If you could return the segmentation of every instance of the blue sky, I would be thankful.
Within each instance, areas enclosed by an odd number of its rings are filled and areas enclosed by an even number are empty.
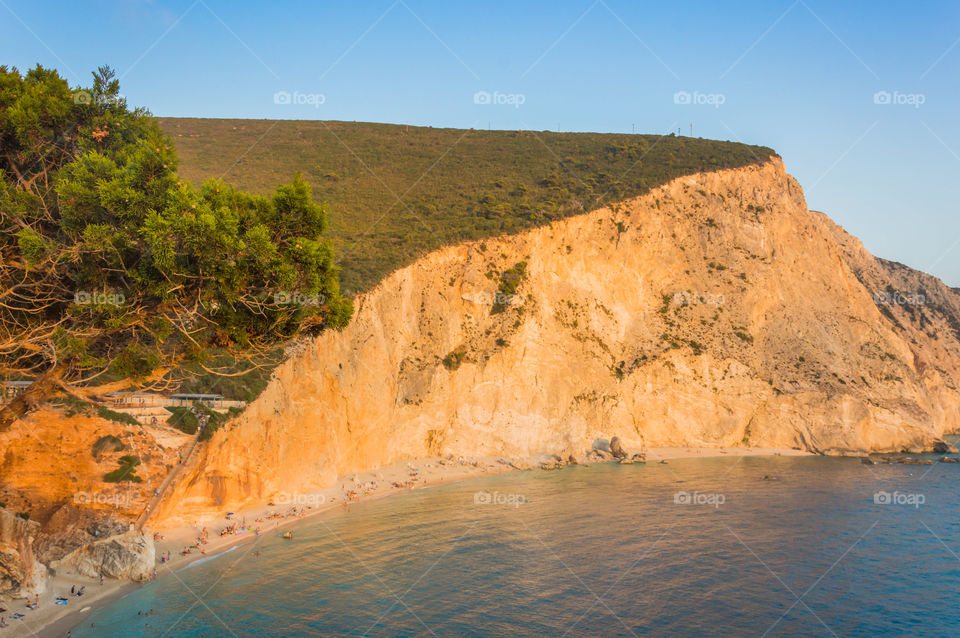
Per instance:
[[[849,3],[820,0],[629,2],[625,0],[437,2],[411,0],[356,2],[299,2],[90,0],[83,2],[0,0],[0,63],[27,69],[38,62],[58,68],[73,83],[88,83],[90,70],[107,63],[118,71],[127,100],[158,115],[375,121],[456,127],[659,133],[679,130],[699,136],[767,145],[777,150],[804,187],[809,207],[826,213],[864,241],[870,252],[934,274],[960,287],[960,217],[957,213],[960,160],[960,3],[954,1]],[[491,104],[476,104],[474,97],[480,90],[494,96]],[[287,92],[292,103],[276,103],[277,92]]]

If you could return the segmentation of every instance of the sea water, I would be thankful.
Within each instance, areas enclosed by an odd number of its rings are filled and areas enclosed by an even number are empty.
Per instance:
[[[556,471],[528,471],[454,483],[358,504],[299,522],[290,541],[273,530],[231,552],[189,569],[167,574],[84,619],[73,631],[74,637],[205,636],[743,636],[960,635],[960,464],[864,466],[858,459],[813,457],[736,457],[732,454],[720,458],[675,460],[668,463],[578,466]]]

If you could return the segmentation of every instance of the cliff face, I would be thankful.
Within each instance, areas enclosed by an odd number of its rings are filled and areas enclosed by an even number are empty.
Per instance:
[[[25,520],[0,507],[0,598],[10,597],[23,598],[31,597],[44,591],[47,571],[35,556],[33,544],[39,532],[40,526],[37,522]]]
[[[105,518],[131,519],[139,515],[152,493],[176,462],[176,448],[189,437],[167,434],[168,429],[139,427],[91,416],[68,415],[51,407],[45,407],[16,422],[8,431],[0,434],[0,500],[10,511],[30,513],[30,519],[42,523],[45,534],[66,531],[70,526],[106,531]],[[143,483],[104,483],[103,476],[118,467],[118,458],[130,453],[142,461],[135,473],[145,479]],[[123,444],[123,449],[95,452],[95,442],[106,436],[114,437]],[[77,506],[86,512],[99,514],[97,524],[92,519],[79,523],[66,514],[77,508],[64,506]]]
[[[515,456],[585,450],[597,439],[618,436],[631,446],[686,445],[796,447],[832,454],[926,448],[960,417],[960,295],[933,278],[870,256],[859,243],[822,215],[807,210],[801,189],[775,157],[763,165],[681,178],[639,198],[517,235],[442,249],[393,274],[357,301],[356,318],[343,332],[325,334],[303,347],[278,369],[269,387],[233,425],[220,431],[191,464],[157,520],[171,524],[191,515],[268,499],[279,490],[323,488],[343,474],[411,458],[442,454]]]

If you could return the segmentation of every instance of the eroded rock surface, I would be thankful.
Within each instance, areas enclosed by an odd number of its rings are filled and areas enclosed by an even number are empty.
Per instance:
[[[35,540],[39,532],[40,526],[38,522],[26,520],[0,507],[0,598],[27,598],[43,592],[45,588],[47,570],[36,557],[33,546]]]
[[[155,568],[155,548],[152,538],[141,532],[131,530],[124,533],[87,544],[75,550],[60,560],[51,563],[51,567],[59,572],[63,571],[76,573],[91,578],[103,577],[135,581],[148,578]]]
[[[860,243],[820,213],[808,212],[801,189],[776,157],[762,165],[681,178],[636,199],[519,234],[441,249],[398,271],[356,301],[356,317],[344,331],[322,334],[279,368],[268,388],[232,426],[221,430],[194,460],[155,520],[169,524],[267,499],[282,490],[307,490],[331,485],[337,476],[412,458],[443,454],[516,457],[545,453],[586,452],[597,441],[618,437],[628,451],[653,446],[779,447],[838,454],[927,449],[960,419],[960,295],[932,277],[871,256]]]

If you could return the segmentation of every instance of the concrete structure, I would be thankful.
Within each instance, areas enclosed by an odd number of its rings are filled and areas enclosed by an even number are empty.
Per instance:
[[[218,407],[223,408],[224,397],[220,394],[174,394],[170,396],[171,406],[181,406],[185,407],[199,404],[206,405],[210,407]]]
[[[33,381],[5,381],[0,388],[0,399],[5,400],[10,400],[22,393],[26,388],[32,385]]]

